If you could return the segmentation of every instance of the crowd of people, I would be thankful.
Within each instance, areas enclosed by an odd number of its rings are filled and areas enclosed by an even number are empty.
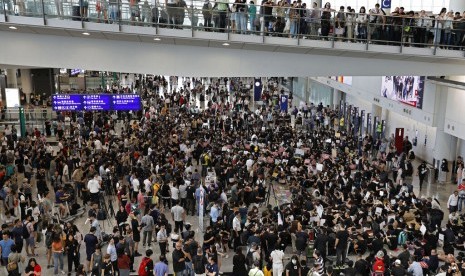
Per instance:
[[[54,131],[58,145],[53,147],[43,132],[35,131],[21,138],[8,133],[2,137],[2,149],[0,153],[0,194],[2,213],[0,252],[2,265],[9,275],[53,275],[75,273],[79,275],[149,275],[164,276],[168,274],[219,276],[223,262],[231,255],[234,275],[278,275],[295,276],[312,275],[461,275],[465,270],[463,215],[457,209],[458,191],[445,203],[433,198],[424,198],[412,192],[411,143],[406,139],[403,150],[396,148],[393,139],[359,134],[339,110],[312,103],[299,107],[295,120],[274,95],[284,93],[275,79],[264,85],[263,105],[255,106],[250,103],[250,86],[239,79],[170,79],[172,91],[162,89],[167,79],[156,76],[142,79],[135,89],[144,97],[144,110],[134,113],[60,113],[57,118],[64,131]],[[35,252],[45,245],[48,262],[38,264]],[[72,219],[84,208],[85,225],[78,228]],[[191,224],[198,219],[198,232]],[[195,107],[198,98],[202,105]]]
[[[424,10],[408,11],[401,7],[392,7],[388,13],[378,3],[371,7],[361,7],[357,10],[349,6],[332,7],[330,1],[320,7],[316,1],[308,6],[300,0],[290,1],[281,0],[277,1],[265,0],[258,2],[242,0],[235,0],[231,2],[224,0],[213,1],[207,0],[189,5],[183,0],[168,0],[164,2],[155,1],[155,5],[145,1],[131,1],[123,4],[116,0],[98,0],[93,3],[97,18],[91,19],[107,23],[119,23],[123,11],[127,14],[124,19],[135,25],[147,25],[157,24],[163,27],[180,28],[185,24],[208,31],[230,32],[243,34],[250,33],[316,39],[327,39],[334,36],[335,39],[353,42],[365,42],[369,40],[376,43],[386,43],[396,45],[404,44],[418,47],[433,46],[454,49],[463,49],[465,29],[465,11],[454,11],[444,8],[437,14],[428,13]],[[79,1],[80,12],[71,16],[82,17],[83,20],[89,20],[89,1]],[[63,4],[61,0],[54,1],[57,16],[63,17]],[[21,0],[18,4],[17,15],[27,15],[25,3]],[[5,4],[9,13],[15,13],[12,2],[8,0]]]

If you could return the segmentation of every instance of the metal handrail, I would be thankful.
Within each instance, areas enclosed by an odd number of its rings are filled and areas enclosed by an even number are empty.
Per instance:
[[[225,4],[221,2],[212,2],[204,8],[204,1],[194,0],[188,5],[182,0],[176,0],[184,5],[172,6],[157,2],[153,5],[146,1],[138,3],[134,0],[129,3],[118,0],[78,0],[64,1],[60,0],[30,0],[16,10],[11,11],[9,6],[5,9],[9,0],[1,0],[5,18],[12,15],[22,16],[43,17],[45,21],[55,18],[105,24],[109,23],[118,24],[120,31],[123,26],[129,25],[145,27],[184,29],[191,30],[194,37],[194,31],[221,32],[231,34],[247,34],[264,36],[283,37],[297,39],[299,45],[301,39],[322,40],[332,41],[332,48],[336,42],[354,42],[367,44],[380,44],[398,46],[402,48],[411,46],[434,48],[434,55],[438,49],[463,50],[465,43],[465,21],[455,20],[442,16],[402,16],[377,14],[372,9],[366,13],[356,13],[319,9],[303,9],[298,7],[242,4]],[[40,1],[40,10],[31,10],[37,7]],[[236,11],[237,7],[243,7],[244,10]]]

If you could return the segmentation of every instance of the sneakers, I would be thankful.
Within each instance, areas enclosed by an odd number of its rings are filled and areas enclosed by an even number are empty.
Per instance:
[[[63,275],[66,275],[66,272],[65,271],[61,271],[62,276]]]

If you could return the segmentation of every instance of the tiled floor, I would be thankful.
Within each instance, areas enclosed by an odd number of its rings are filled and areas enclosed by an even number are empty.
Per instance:
[[[434,183],[430,185],[426,184],[424,189],[420,194],[420,196],[428,197],[430,196],[438,198],[444,209],[447,200],[449,196],[455,188],[456,186],[450,183],[446,184],[440,184]],[[37,260],[44,270],[43,275],[53,275],[53,269],[46,269],[47,260],[46,260],[44,244],[42,242],[36,250],[38,255]],[[201,242],[203,239],[202,233],[198,232],[199,218],[196,216],[188,216],[186,220],[194,226],[192,228],[196,230],[196,240]],[[86,217],[84,216],[73,221],[83,233],[86,234],[90,228],[89,224],[85,224]],[[222,260],[222,264],[221,271],[226,272],[232,272],[232,260],[233,252],[229,252],[230,258]],[[418,182],[418,178],[414,176],[413,179],[414,190],[417,195],[419,191]],[[159,253],[159,248],[157,244],[153,244],[151,248],[155,251],[154,259],[158,259]],[[107,232],[112,228],[112,221],[106,221],[102,224]],[[81,260],[84,261],[85,257],[85,246],[82,246],[81,251]],[[142,258],[142,257],[135,258],[135,268],[137,269]],[[143,253],[145,250],[140,243],[139,248],[139,252]],[[3,267],[0,271],[0,275],[7,275]],[[204,218],[204,225],[208,225],[208,219]],[[168,259],[171,264],[171,254],[168,254]],[[165,211],[166,217],[171,217],[167,211]],[[65,271],[67,266],[67,262],[65,257]],[[289,257],[292,252],[286,252]],[[416,161],[414,165],[418,165]],[[105,246],[104,250],[106,250]]]

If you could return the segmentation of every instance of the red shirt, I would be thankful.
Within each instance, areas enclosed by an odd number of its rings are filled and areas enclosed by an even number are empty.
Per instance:
[[[130,258],[126,255],[124,254],[119,257],[118,257],[117,261],[117,265],[119,269],[129,269],[130,267]]]
[[[36,264],[34,267],[34,273],[35,275],[39,275],[40,272],[41,274],[41,268],[39,264]]]

